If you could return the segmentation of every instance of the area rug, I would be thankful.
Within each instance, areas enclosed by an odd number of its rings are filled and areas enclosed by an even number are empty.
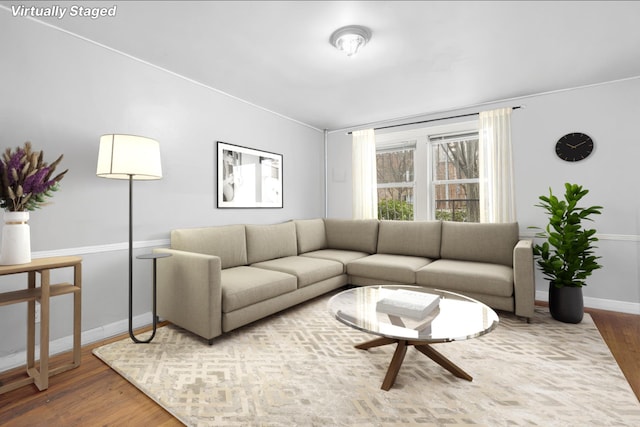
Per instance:
[[[467,426],[640,426],[640,405],[590,317],[586,315],[581,324],[573,325],[553,321],[545,308],[537,308],[533,322],[528,324],[510,314],[500,313],[500,325],[488,335],[466,341],[438,344],[436,348],[474,377],[472,383],[457,378],[415,350],[410,348],[393,388],[385,393],[380,387],[395,346],[380,347],[365,351],[355,349],[353,345],[375,337],[342,325],[330,316],[326,308],[329,295],[300,305],[217,338],[212,346],[193,334],[171,325],[160,328],[151,344],[135,344],[126,339],[94,349],[94,354],[185,424],[191,426]]]

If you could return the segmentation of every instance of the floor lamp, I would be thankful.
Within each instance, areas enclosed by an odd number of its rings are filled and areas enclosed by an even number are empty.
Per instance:
[[[100,177],[125,180],[129,180],[129,309],[129,334],[132,340],[137,343],[145,343],[150,342],[155,334],[156,323],[155,302],[155,295],[153,303],[153,335],[146,341],[140,340],[133,335],[133,259],[132,192],[134,180],[154,180],[161,179],[162,175],[159,143],[152,139],[140,136],[117,134],[109,134],[100,137],[99,150],[96,175]]]

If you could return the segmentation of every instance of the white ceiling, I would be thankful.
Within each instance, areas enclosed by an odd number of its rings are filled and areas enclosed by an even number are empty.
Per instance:
[[[48,4],[66,6],[81,4],[90,7],[117,5],[117,17],[110,19],[50,18],[48,23],[196,81],[238,98],[320,129],[338,129],[390,119],[443,111],[534,94],[640,76],[640,2],[554,1],[437,2],[433,1],[256,1],[153,1],[69,2],[59,1]],[[327,42],[333,30],[348,24],[364,25],[372,29],[373,37],[357,56],[349,58]],[[17,1],[2,1],[9,7]]]

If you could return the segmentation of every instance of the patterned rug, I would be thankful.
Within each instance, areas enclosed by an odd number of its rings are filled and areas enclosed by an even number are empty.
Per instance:
[[[324,296],[219,337],[213,345],[175,326],[162,326],[151,344],[133,344],[128,338],[96,349],[93,353],[185,424],[191,426],[467,426],[640,426],[640,405],[590,317],[577,326],[551,320],[547,310],[539,307],[530,325],[509,314],[500,313],[500,324],[492,333],[475,339],[435,345],[438,350],[473,376],[473,382],[458,379],[414,349],[409,349],[393,389],[385,393],[380,387],[395,346],[380,347],[366,351],[354,349],[353,345],[376,337],[348,328],[331,317],[326,308],[329,296]]]

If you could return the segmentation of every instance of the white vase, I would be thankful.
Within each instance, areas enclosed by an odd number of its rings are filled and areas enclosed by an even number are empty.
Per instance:
[[[4,223],[2,230],[0,256],[0,265],[9,265],[22,264],[31,262],[30,228],[28,224],[29,216],[29,212],[23,211],[14,212],[10,211],[4,211]]]

